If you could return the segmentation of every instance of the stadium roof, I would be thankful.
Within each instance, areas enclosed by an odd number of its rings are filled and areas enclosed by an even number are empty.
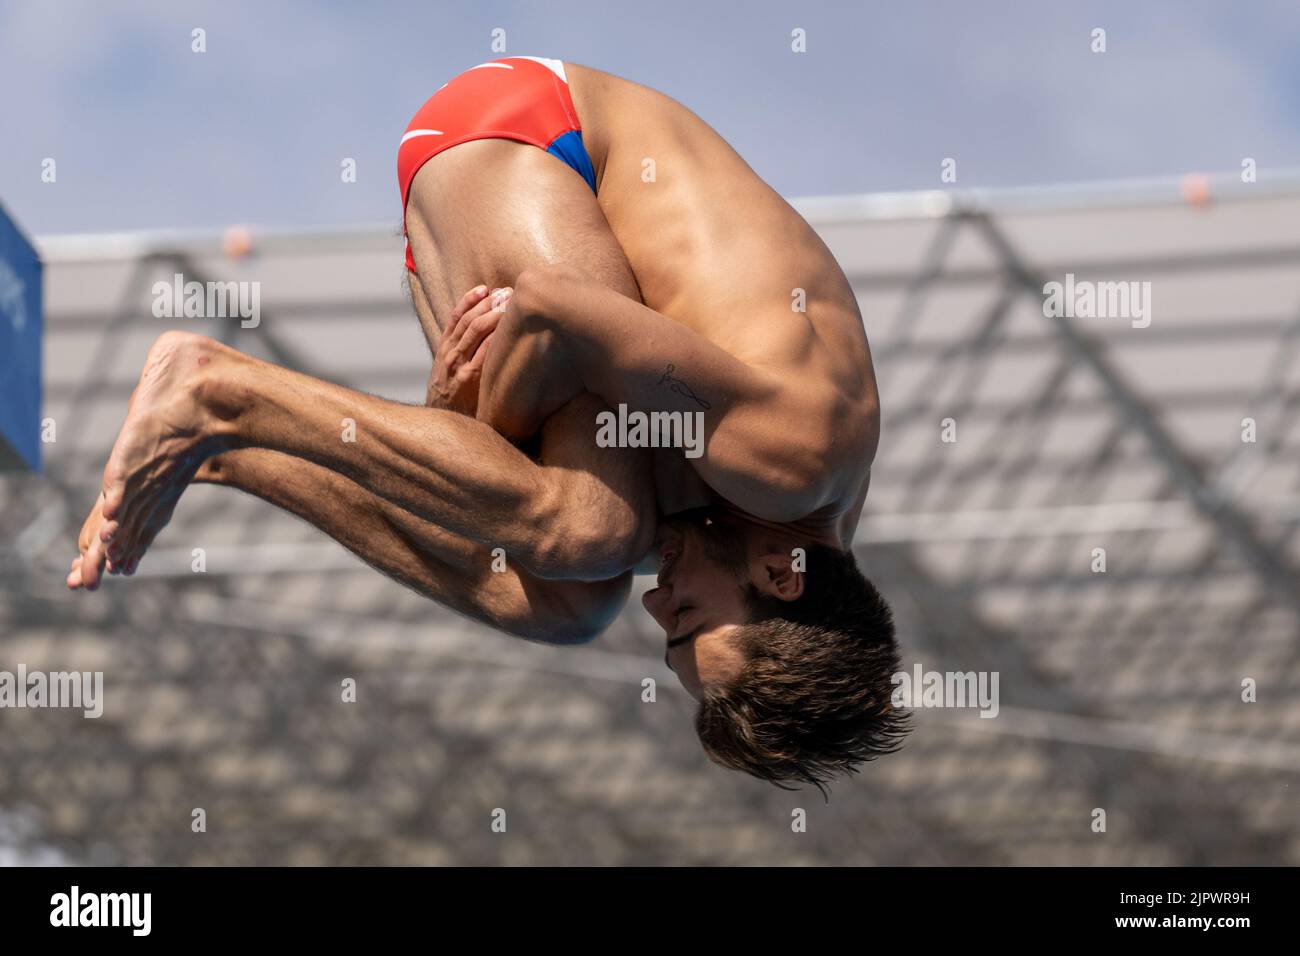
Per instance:
[[[260,280],[264,315],[257,330],[206,319],[198,327],[253,353],[398,400],[422,400],[429,357],[401,287],[401,240],[395,227],[297,233],[254,229],[252,256],[227,258],[219,232],[41,238],[47,269],[46,413],[58,426],[45,477],[0,481],[0,507],[15,536],[0,553],[0,616],[10,657],[53,668],[101,666],[123,703],[97,726],[22,713],[0,740],[0,807],[35,806],[43,840],[75,858],[145,862],[1300,863],[1294,779],[1300,771],[1300,540],[1300,428],[1300,176],[1262,174],[1259,184],[1214,178],[1033,190],[820,198],[797,202],[837,256],[858,293],[881,385],[885,427],[855,553],[894,605],[907,668],[1000,673],[1001,715],[921,710],[904,752],[873,765],[831,799],[779,792],[708,766],[691,731],[691,704],[662,665],[662,638],[634,602],[600,642],[577,650],[530,646],[467,623],[390,583],[305,525],[237,492],[195,487],[133,581],[111,580],[98,595],[68,597],[60,582],[148,344],[167,326],[147,308],[151,283],[170,277]],[[1077,282],[1150,282],[1151,322],[1044,315],[1044,284],[1069,275]],[[494,840],[486,822],[493,807],[516,808],[511,841]],[[188,829],[190,805],[229,822],[197,841]],[[336,703],[341,678],[356,677],[361,699],[351,710]],[[790,834],[790,809],[809,811],[809,833]],[[191,573],[191,549],[207,550],[207,574]],[[1108,810],[1108,833],[1089,829],[1094,807]],[[657,703],[641,701],[644,677],[659,682]],[[1244,679],[1258,682],[1259,704],[1242,703]]]

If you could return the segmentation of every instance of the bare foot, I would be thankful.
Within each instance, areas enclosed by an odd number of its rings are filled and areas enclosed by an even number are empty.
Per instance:
[[[220,449],[210,429],[211,421],[198,398],[199,388],[211,370],[206,367],[221,355],[222,347],[210,338],[183,332],[166,332],[151,347],[139,382],[131,399],[126,420],[115,443],[103,475],[103,493],[97,506],[103,518],[97,537],[84,549],[79,568],[69,575],[69,585],[97,588],[104,568],[131,573],[153,537],[170,516],[174,503],[205,459]],[[87,526],[95,520],[93,512]]]

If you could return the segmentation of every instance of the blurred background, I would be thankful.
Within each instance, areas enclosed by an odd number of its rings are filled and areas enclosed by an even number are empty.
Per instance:
[[[0,710],[0,864],[1293,864],[1300,861],[1300,534],[1300,193],[1297,66],[1288,49],[1300,12],[1284,4],[1075,4],[1068,12],[1027,4],[751,4],[743,14],[672,2],[621,11],[593,3],[308,5],[12,2],[0,8],[0,200],[43,259],[43,417],[56,425],[38,473],[14,458],[0,478],[0,670],[103,670],[106,712],[96,721],[67,710]],[[528,645],[459,619],[379,576],[307,526],[235,491],[193,487],[134,579],[111,579],[97,595],[68,594],[61,583],[148,346],[167,327],[195,327],[254,354],[393,399],[422,401],[428,355],[403,291],[394,149],[409,116],[446,78],[492,56],[493,29],[505,30],[506,52],[569,58],[660,88],[698,111],[809,218],[842,264],[858,295],[880,378],[885,427],[855,554],[895,607],[905,667],[1000,674],[1000,715],[921,709],[905,748],[822,797],[781,791],[708,765],[691,728],[692,703],[662,666],[662,636],[636,601],[597,643],[573,650]],[[180,271],[187,279],[260,281],[262,321],[154,319],[150,286]],[[1151,283],[1152,322],[1043,316],[1043,284],[1075,279]],[[0,309],[15,335],[0,342],[0,399],[15,407],[26,369],[17,344],[42,310],[15,311],[20,255],[0,256]],[[807,30],[807,53],[790,52],[792,29]],[[339,701],[344,678],[357,680],[357,703]],[[508,832],[490,831],[493,809],[507,810]],[[207,573],[190,571],[194,547],[206,550]],[[191,811],[202,807],[208,832],[191,832]],[[807,832],[791,832],[794,809],[807,811]],[[207,53],[191,52],[193,29],[204,29]],[[642,701],[644,678],[658,681],[657,701]]]

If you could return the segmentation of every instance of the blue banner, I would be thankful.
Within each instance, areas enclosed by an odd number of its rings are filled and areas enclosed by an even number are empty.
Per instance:
[[[42,265],[32,245],[0,206],[0,468],[40,470],[41,466],[42,279]]]

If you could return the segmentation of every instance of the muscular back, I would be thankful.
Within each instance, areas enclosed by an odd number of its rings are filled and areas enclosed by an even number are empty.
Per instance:
[[[626,255],[647,306],[691,328],[747,363],[777,371],[824,391],[822,422],[808,422],[809,429],[825,429],[825,442],[847,444],[835,457],[845,463],[836,485],[836,501],[825,511],[848,529],[860,511],[878,435],[876,382],[860,313],[846,277],[816,232],[709,126],[681,104],[653,90],[592,69],[566,63],[571,90],[597,176],[597,201]],[[793,310],[795,289],[804,289],[805,313]]]

